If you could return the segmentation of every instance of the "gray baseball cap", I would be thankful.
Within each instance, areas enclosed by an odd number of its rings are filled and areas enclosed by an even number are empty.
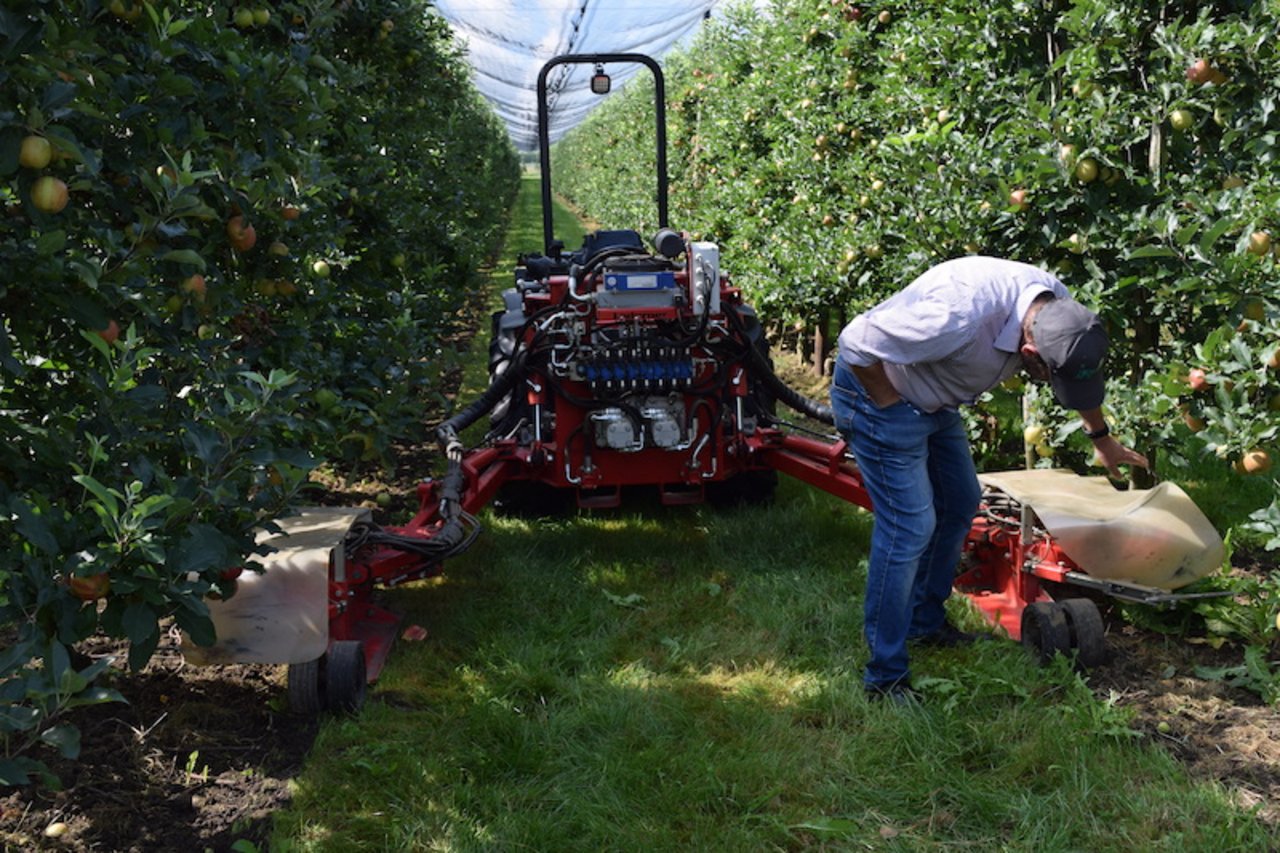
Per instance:
[[[1063,406],[1080,411],[1098,408],[1105,397],[1105,378],[1104,363],[1108,347],[1108,339],[1098,315],[1071,299],[1055,298],[1041,308],[1032,323],[1032,334],[1037,350],[1051,371],[1050,383],[1056,397]]]

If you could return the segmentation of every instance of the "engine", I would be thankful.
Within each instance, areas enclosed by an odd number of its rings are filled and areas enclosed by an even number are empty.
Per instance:
[[[490,441],[512,441],[557,456],[552,484],[582,488],[643,483],[695,488],[734,474],[743,466],[729,459],[734,436],[751,433],[772,408],[772,399],[747,378],[751,358],[767,359],[767,350],[755,315],[721,272],[718,247],[665,229],[654,238],[655,253],[647,251],[636,231],[604,231],[589,235],[582,250],[571,254],[522,256],[514,287],[503,293],[504,309],[494,314],[489,368],[494,382],[515,370],[514,384],[490,413]]]

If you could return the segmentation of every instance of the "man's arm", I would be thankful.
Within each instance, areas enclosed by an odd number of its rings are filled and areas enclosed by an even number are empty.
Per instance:
[[[864,388],[874,404],[879,408],[886,408],[901,400],[901,396],[896,390],[890,381],[884,369],[882,362],[876,362],[869,366],[851,366],[852,371]]]
[[[1097,453],[1113,478],[1119,479],[1123,477],[1119,465],[1124,464],[1149,468],[1149,462],[1145,456],[1120,444],[1111,433],[1100,408],[1096,408],[1079,412],[1084,425],[1085,432],[1090,435]]]

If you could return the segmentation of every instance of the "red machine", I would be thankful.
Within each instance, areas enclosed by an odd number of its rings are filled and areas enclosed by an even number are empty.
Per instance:
[[[440,573],[444,560],[465,550],[480,530],[474,514],[492,502],[509,509],[617,506],[626,487],[653,486],[666,503],[761,501],[771,498],[779,471],[867,509],[871,502],[843,441],[786,427],[774,416],[777,402],[830,425],[830,410],[792,391],[773,374],[761,325],[720,267],[718,248],[667,228],[663,91],[661,70],[648,56],[604,54],[560,57],[549,62],[538,79],[545,251],[521,257],[502,309],[493,315],[489,390],[438,429],[450,465],[444,478],[419,486],[420,509],[408,525],[389,529],[358,523],[331,559],[329,581],[329,652],[319,660],[290,666],[290,699],[296,708],[353,708],[362,702],[366,683],[377,675],[394,639],[398,618],[373,603],[373,590]],[[597,231],[571,254],[552,235],[546,104],[547,74],[562,63],[592,63],[598,80],[606,63],[639,62],[654,72],[657,115],[659,224],[651,251],[635,231]],[[1083,666],[1103,660],[1103,622],[1094,603],[1083,597],[1055,603],[1046,586],[1076,584],[1158,600],[1162,591],[1094,580],[1081,572],[1044,531],[996,496],[976,517],[957,585],[991,620],[1046,659],[1059,652],[1074,652]],[[489,433],[475,449],[465,449],[458,435],[488,417]]]

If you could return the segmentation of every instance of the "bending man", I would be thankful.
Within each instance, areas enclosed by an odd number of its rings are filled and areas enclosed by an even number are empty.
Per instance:
[[[1119,477],[1121,464],[1147,466],[1147,459],[1113,438],[1100,410],[1105,391],[1103,365],[1109,342],[1097,316],[1073,300],[1058,278],[1027,264],[987,257],[964,257],[939,264],[891,297],[852,320],[841,333],[831,393],[836,426],[851,447],[873,503],[874,519],[865,602],[864,632],[871,653],[863,680],[870,697],[906,701],[917,698],[910,686],[907,641],[940,646],[962,645],[976,639],[949,624],[944,611],[963,544],[980,500],[980,487],[959,408],[1023,368],[1034,380],[1049,381],[1059,403],[1080,413],[1086,433],[1110,472]]]

